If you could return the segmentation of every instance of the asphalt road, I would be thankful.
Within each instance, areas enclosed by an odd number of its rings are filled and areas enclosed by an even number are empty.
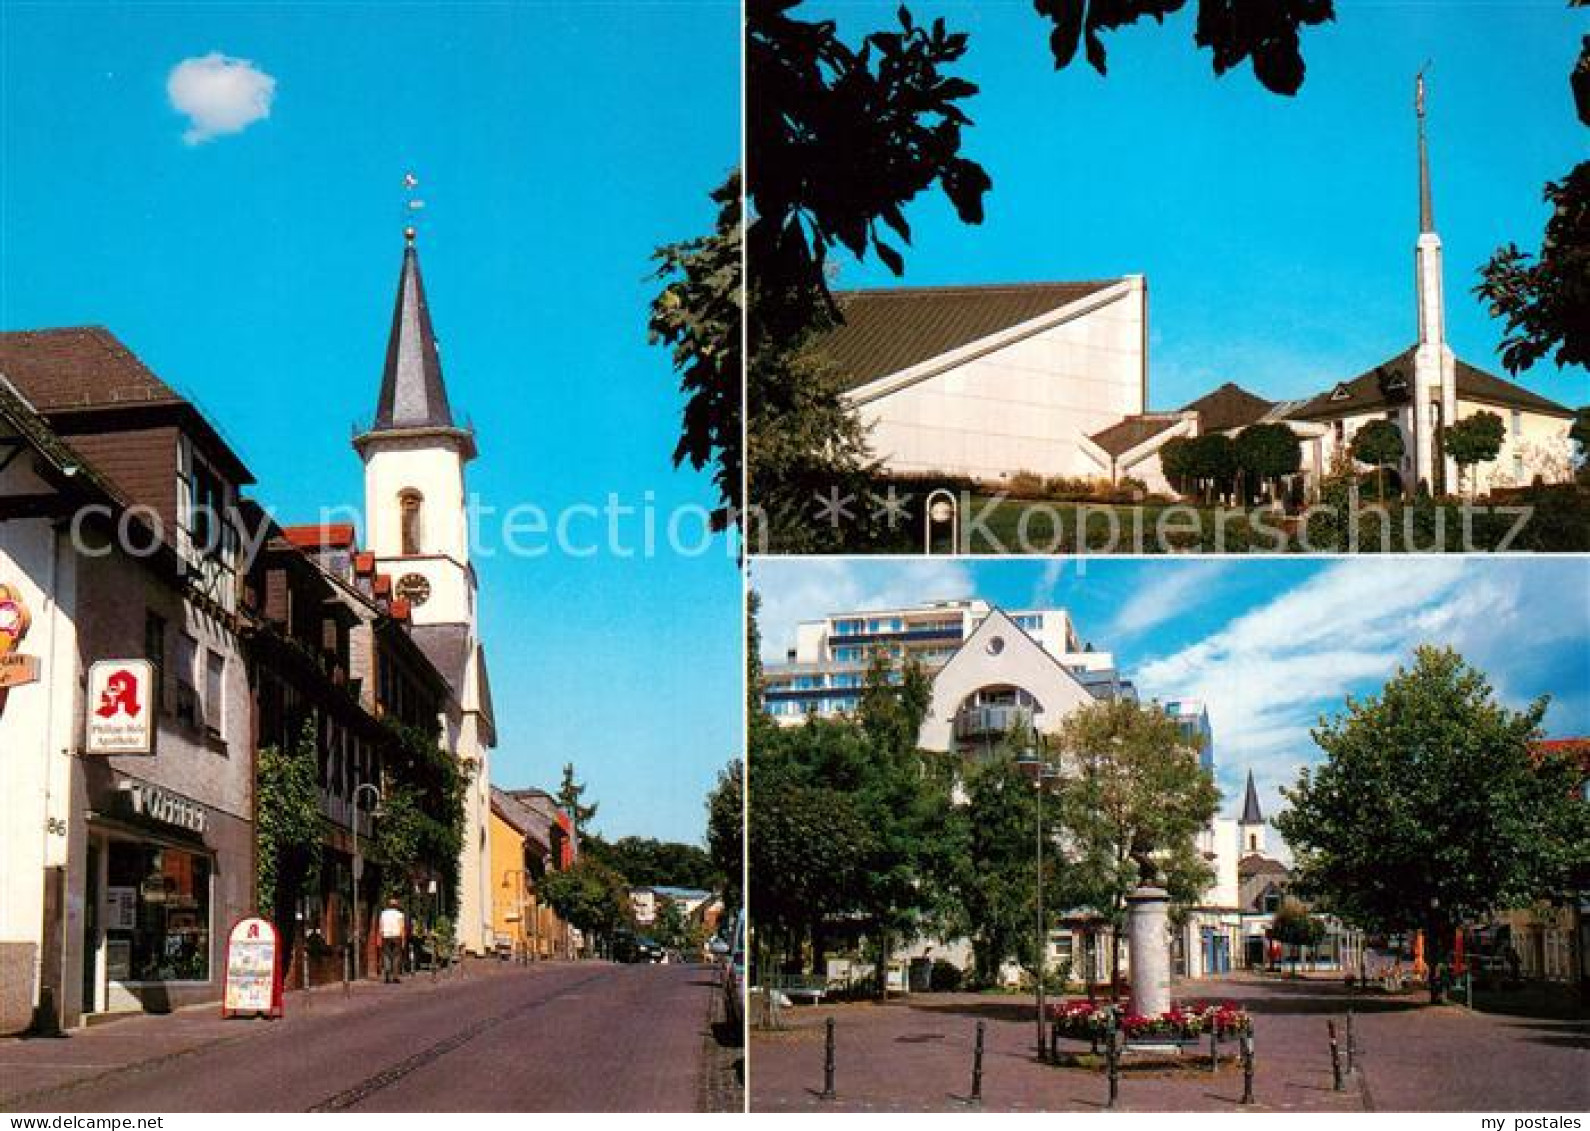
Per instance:
[[[113,1029],[147,1026],[142,1052],[45,1091],[20,1089],[4,1105],[16,1111],[692,1111],[721,1104],[739,1052],[726,1046],[712,1022],[721,1016],[715,971],[701,966],[620,966],[586,963],[492,968],[433,984],[423,975],[397,987],[365,986],[350,999],[331,988],[307,1005],[295,994],[284,1020],[217,1022],[207,1013],[174,1051],[161,1052],[161,1025],[180,1026],[179,1017],[137,1019],[56,1042],[28,1042],[11,1050],[11,1057],[94,1059],[96,1039],[115,1040]]]

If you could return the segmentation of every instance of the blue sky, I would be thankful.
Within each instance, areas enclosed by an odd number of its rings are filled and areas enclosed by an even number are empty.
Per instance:
[[[1590,735],[1590,561],[1580,558],[1536,557],[1364,558],[1330,560],[1285,558],[1016,560],[759,560],[752,569],[752,583],[762,596],[763,654],[776,660],[792,645],[794,624],[838,612],[976,595],[1004,608],[1065,608],[1083,639],[1110,652],[1144,697],[1203,699],[1210,712],[1225,811],[1236,812],[1247,771],[1253,769],[1267,815],[1279,809],[1279,787],[1320,756],[1308,733],[1322,715],[1341,711],[1345,697],[1377,691],[1421,643],[1451,646],[1487,675],[1501,700],[1516,709],[1550,693],[1545,729],[1554,737]]]
[[[1029,3],[916,0],[910,6],[921,21],[942,13],[953,28],[970,32],[970,51],[957,72],[983,88],[965,107],[974,121],[963,151],[983,164],[993,178],[984,225],[964,227],[936,193],[908,210],[916,239],[906,254],[907,284],[1083,279],[1145,273],[1150,287],[1150,408],[1173,409],[1229,380],[1276,400],[1316,393],[1390,358],[1416,338],[1412,264],[1418,207],[1412,76],[1430,59],[1429,110],[1436,225],[1444,241],[1450,340],[1459,357],[1498,373],[1501,329],[1470,294],[1478,267],[1505,241],[1535,251],[1548,213],[1540,189],[1584,158],[1586,135],[1574,114],[1567,79],[1590,20],[1560,0],[1337,0],[1338,20],[1305,32],[1306,83],[1296,99],[1270,95],[1245,66],[1216,80],[1208,53],[1192,46],[1193,4],[1159,28],[1150,21],[1107,37],[1109,76],[1102,79],[1080,59],[1057,75],[1047,51],[1047,27]],[[849,39],[892,22],[893,1],[810,5],[807,14],[835,15]],[[1527,377],[1528,384],[1554,399],[1578,405],[1590,390],[1583,368],[1560,371],[1548,362]],[[896,280],[875,260],[859,267],[844,256],[841,286],[891,285]]]
[[[260,481],[255,494],[285,520],[312,520],[322,505],[358,503],[363,479],[348,437],[373,414],[401,253],[403,172],[421,177],[421,257],[455,410],[473,418],[481,449],[470,486],[495,506],[603,503],[608,492],[659,509],[714,501],[705,477],[671,470],[680,401],[666,355],[644,341],[652,247],[706,230],[714,214],[706,195],[738,160],[738,5],[727,0],[461,5],[23,5],[0,3],[0,329],[104,323],[160,375],[198,399],[240,450]],[[480,561],[483,614],[502,735],[492,775],[501,785],[555,785],[562,762],[574,760],[600,806],[599,830],[695,840],[704,834],[703,796],[740,744],[739,580],[721,540],[708,555]],[[193,145],[167,94],[167,75],[182,61],[214,52],[245,61],[275,82],[269,116]]]

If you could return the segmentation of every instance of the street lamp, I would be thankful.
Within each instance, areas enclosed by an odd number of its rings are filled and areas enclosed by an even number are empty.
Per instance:
[[[376,815],[383,801],[381,791],[375,784],[362,782],[356,785],[352,795],[353,854],[352,861],[352,912],[351,916],[353,936],[353,972],[355,981],[362,980],[362,960],[363,940],[359,925],[359,882],[363,868],[363,858],[360,847],[359,816],[359,797],[364,790],[370,790],[376,799],[371,814]]]
[[[959,508],[954,492],[941,487],[929,494],[925,502],[924,519],[924,554],[933,555],[933,533],[935,525],[948,525],[950,530],[952,555],[959,552]]]
[[[1036,800],[1035,840],[1037,929],[1037,945],[1035,974],[1037,1017],[1036,1025],[1038,1058],[1042,1062],[1048,1059],[1045,1010],[1046,1006],[1045,984],[1048,935],[1044,901],[1043,845],[1045,838],[1043,803],[1045,783],[1059,779],[1060,773],[1049,764],[1041,749],[1042,736],[1026,740],[1016,761],[1018,769],[1033,776]]]

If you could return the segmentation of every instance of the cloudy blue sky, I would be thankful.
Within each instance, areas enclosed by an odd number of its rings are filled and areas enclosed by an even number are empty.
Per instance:
[[[650,251],[656,244],[705,231],[714,214],[706,195],[738,161],[738,5],[731,0],[481,4],[38,4],[4,0],[0,23],[0,329],[102,323],[213,416],[258,476],[257,497],[286,521],[313,520],[322,506],[358,503],[363,481],[349,435],[373,414],[402,247],[404,171],[420,176],[420,249],[454,409],[474,419],[481,453],[470,483],[490,506],[532,503],[554,515],[572,503],[655,506],[661,530],[672,507],[713,502],[706,477],[671,469],[680,403],[666,355],[644,340]],[[478,562],[502,740],[492,772],[501,785],[554,785],[562,762],[575,761],[600,805],[599,829],[695,840],[704,832],[703,795],[740,744],[740,583],[722,540],[706,555],[496,557]],[[589,518],[576,531],[586,541],[598,532]]]
[[[776,660],[792,645],[795,623],[851,609],[882,608],[930,600],[976,596],[1008,609],[1043,607],[1068,609],[1082,638],[1113,655],[1144,697],[1203,699],[1212,717],[1218,773],[1228,811],[1235,811],[1246,774],[1252,768],[1268,814],[1279,807],[1278,787],[1320,756],[1308,733],[1322,715],[1341,711],[1345,697],[1376,691],[1422,642],[1453,647],[1487,674],[1502,701],[1519,708],[1543,694],[1552,696],[1544,727],[1555,737],[1590,734],[1590,561],[1583,558],[1365,558],[1331,560],[1266,558],[1044,561],[761,560],[753,567],[753,585],[762,596],[763,656]]]
[[[916,237],[906,256],[908,284],[1088,279],[1143,273],[1150,288],[1150,404],[1176,408],[1230,379],[1273,400],[1314,394],[1392,357],[1414,341],[1413,252],[1418,216],[1413,79],[1429,60],[1430,143],[1437,225],[1445,246],[1449,334],[1459,357],[1496,372],[1501,327],[1470,294],[1478,267],[1505,241],[1536,250],[1548,212],[1540,190],[1584,158],[1587,134],[1574,113],[1567,79],[1590,21],[1562,0],[1337,0],[1338,20],[1304,33],[1307,80],[1295,99],[1268,94],[1245,66],[1216,80],[1208,53],[1192,46],[1194,3],[1159,27],[1150,21],[1107,37],[1109,76],[1101,78],[1080,60],[1056,74],[1048,53],[1046,24],[1025,0],[912,0],[919,20],[938,15],[970,35],[970,51],[956,72],[983,88],[965,106],[973,121],[963,151],[983,164],[994,181],[984,225],[963,226],[936,193],[907,210]],[[804,10],[833,16],[851,38],[892,22],[895,0],[819,0]],[[1530,387],[1568,404],[1582,404],[1590,388],[1582,367],[1563,372],[1547,363],[1528,375]],[[889,285],[896,280],[875,261],[858,267],[847,260],[839,276],[843,286]]]

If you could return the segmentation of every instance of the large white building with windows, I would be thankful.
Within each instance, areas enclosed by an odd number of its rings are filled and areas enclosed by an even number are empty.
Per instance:
[[[917,741],[921,749],[971,758],[990,755],[1017,726],[1051,734],[1068,714],[1094,701],[1138,695],[1133,683],[1121,673],[1112,654],[1095,648],[1080,635],[1069,613],[1061,609],[1003,610],[981,599],[961,599],[884,609],[839,613],[799,624],[784,660],[763,663],[763,707],[781,726],[798,726],[811,718],[838,717],[856,709],[870,667],[881,658],[894,666],[914,659],[931,679],[931,700]],[[1239,821],[1218,817],[1200,834],[1199,847],[1215,872],[1212,884],[1172,939],[1177,972],[1191,978],[1223,973],[1239,960],[1241,932],[1238,899]],[[1090,968],[1095,981],[1109,977],[1108,933],[1089,928],[1085,916],[1057,915],[1049,939],[1051,962],[1067,962],[1080,980]],[[1214,731],[1204,703],[1188,699],[1161,702],[1208,773],[1214,773]],[[971,952],[965,940],[925,939],[903,948],[896,957],[902,965],[931,956],[967,965]]]

